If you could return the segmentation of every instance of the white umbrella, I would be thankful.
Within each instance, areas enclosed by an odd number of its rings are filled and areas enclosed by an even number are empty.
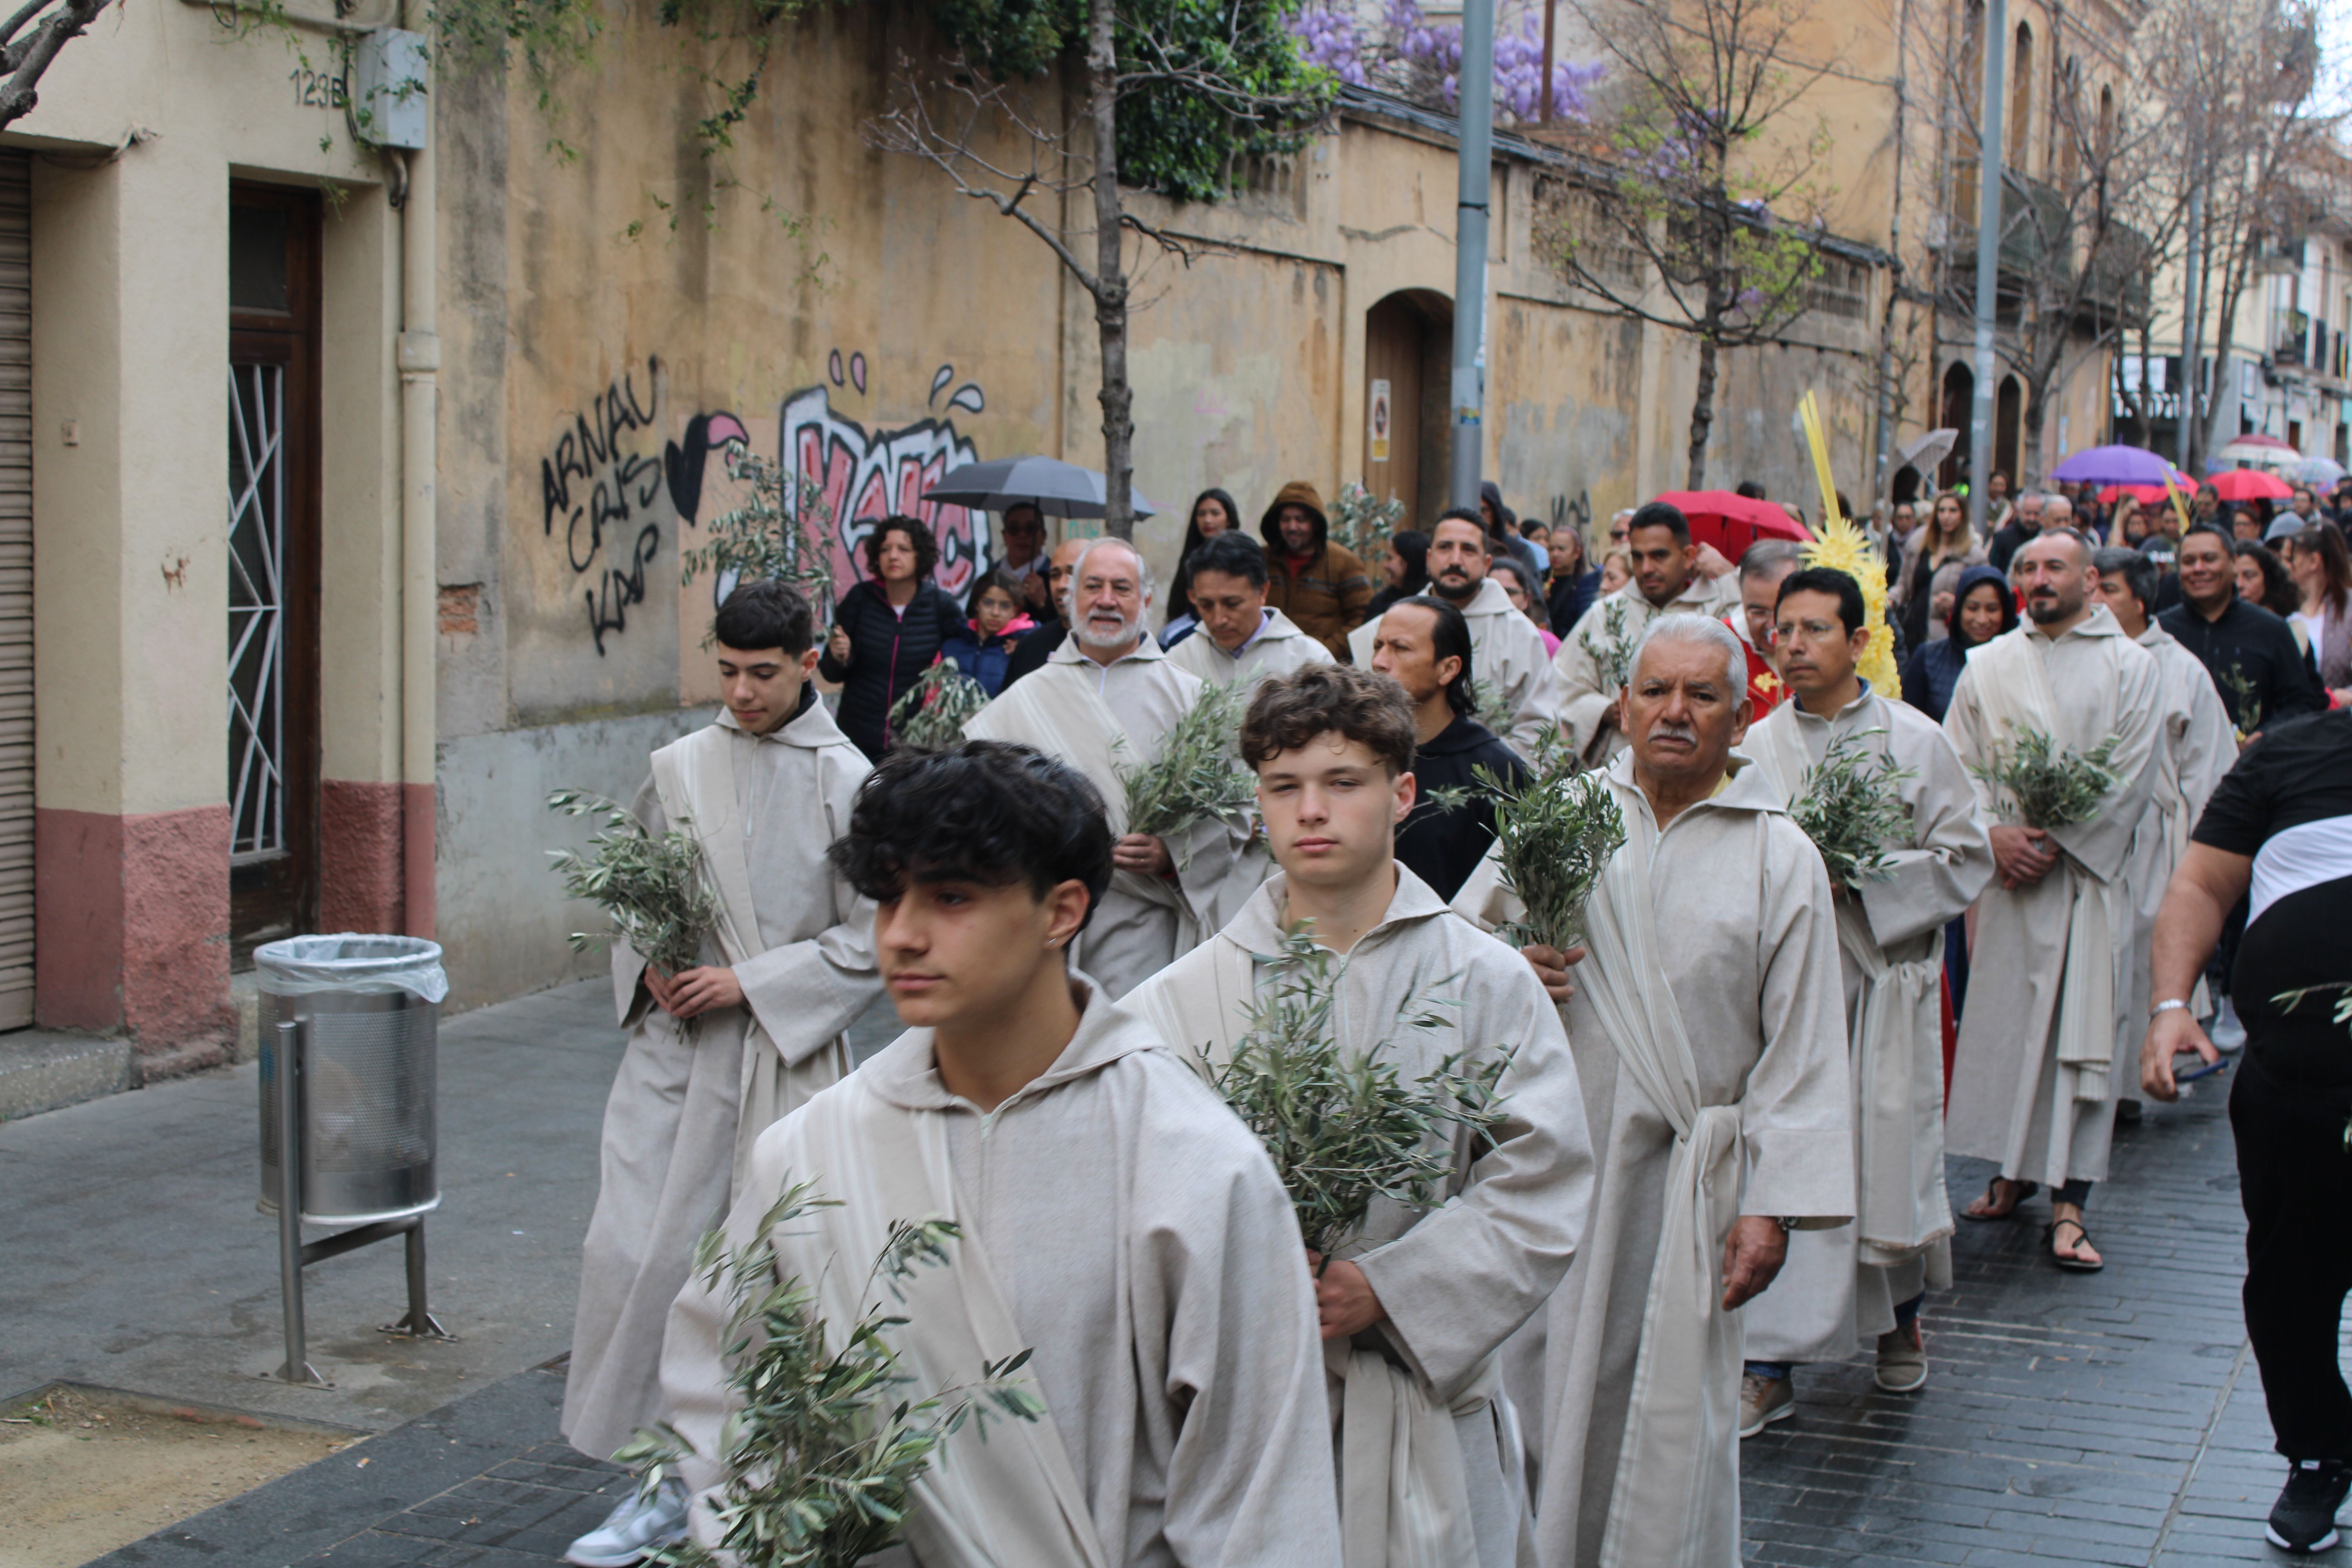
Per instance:
[[[2300,460],[2300,453],[2293,445],[2278,437],[2257,434],[2237,437],[2213,455],[2213,463],[2218,467],[2244,466],[2278,469]]]

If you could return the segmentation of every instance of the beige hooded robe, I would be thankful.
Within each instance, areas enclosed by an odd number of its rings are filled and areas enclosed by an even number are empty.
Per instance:
[[[1624,752],[1605,774],[1628,820],[1628,842],[1611,867],[1647,879],[1654,973],[1617,976],[1616,987],[1675,1005],[1689,1052],[1704,1148],[1678,1135],[1673,1121],[1629,1073],[1595,1004],[1597,973],[1581,975],[1564,1011],[1599,1164],[1591,1221],[1576,1263],[1542,1313],[1506,1350],[1506,1386],[1539,1433],[1536,1544],[1542,1568],[1733,1568],[1738,1559],[1737,1403],[1740,1363],[1738,1316],[1720,1312],[1720,1250],[1737,1215],[1794,1218],[1816,1226],[1842,1224],[1853,1215],[1853,1157],[1840,963],[1828,886],[1819,856],[1754,767],[1741,764],[1711,798],[1686,808],[1660,833]],[[1669,1190],[1672,1175],[1704,1185],[1726,1140],[1743,1155],[1724,1204],[1705,1193],[1714,1229],[1692,1242],[1701,1279],[1685,1300],[1653,1301],[1654,1279],[1668,1274],[1659,1240],[1669,1221],[1693,1213],[1694,1194]],[[1517,915],[1490,852],[1454,905],[1489,928]],[[1706,1363],[1654,1367],[1643,1356],[1645,1323],[1674,1319],[1678,1346],[1704,1330]],[[1678,1495],[1678,1510],[1647,1508],[1639,1500],[1662,1489]],[[1648,1385],[1671,1385],[1672,1396],[1636,1397],[1637,1367]],[[1628,1485],[1639,1458],[1643,1488]]]
[[[1266,607],[1261,630],[1244,645],[1238,656],[1227,653],[1202,626],[1168,650],[1169,662],[1203,680],[1227,684],[1242,681],[1254,685],[1312,664],[1335,662],[1323,642],[1306,634],[1278,609]]]
[[[2052,1185],[2105,1177],[2112,1134],[2116,1009],[2129,994],[2135,922],[2123,874],[2148,799],[2162,710],[2158,661],[2127,637],[2101,605],[2083,622],[2053,640],[2031,621],[1971,650],[1947,713],[1945,730],[1972,774],[2013,745],[2016,730],[2039,727],[2079,756],[2115,737],[2111,766],[2120,781],[2092,820],[2051,831],[2063,852],[2057,865],[2035,886],[2008,890],[1996,879],[1979,900],[1968,1000],[1957,1047],[1946,1127],[1948,1152],[1999,1161],[2002,1176]],[[1972,780],[1989,825],[2021,823],[2011,801],[1979,776]]]
[[[1361,1267],[1388,1314],[1378,1328],[1328,1347],[1349,1568],[1514,1568],[1528,1521],[1518,1416],[1502,1399],[1495,1354],[1557,1287],[1583,1233],[1593,1171],[1575,1067],[1555,1008],[1520,956],[1452,911],[1402,863],[1387,914],[1337,963],[1335,1023],[1341,1046],[1361,1050],[1384,1041],[1403,1079],[1419,1079],[1456,1053],[1486,1061],[1500,1048],[1514,1053],[1499,1084],[1505,1119],[1489,1143],[1453,1139],[1454,1173],[1440,1208],[1422,1214],[1385,1201],[1376,1204],[1360,1237],[1337,1252]],[[1261,986],[1280,981],[1286,881],[1278,871],[1227,927],[1139,988],[1129,1001],[1160,1033],[1200,1063],[1228,1061]],[[1427,1449],[1435,1463],[1397,1487],[1397,1447],[1418,1468]],[[1443,1023],[1424,1031],[1400,1026],[1407,1013],[1433,1012]],[[1415,1489],[1430,1493],[1431,1510],[1416,1508]],[[1419,1528],[1429,1511],[1443,1517],[1437,1529]]]
[[[1680,595],[1661,608],[1651,605],[1633,582],[1593,603],[1562,640],[1550,664],[1556,679],[1555,697],[1564,734],[1570,748],[1598,765],[1624,751],[1622,734],[1612,727],[1603,739],[1600,721],[1620,693],[1605,685],[1601,666],[1612,640],[1621,640],[1627,667],[1651,621],[1664,614],[1691,613],[1717,617],[1738,605],[1737,574],[1712,579],[1694,574]],[[1612,639],[1608,633],[1609,605],[1622,605],[1622,639]]]
[[[1168,732],[1194,701],[1202,681],[1175,665],[1146,635],[1133,651],[1105,667],[1085,655],[1074,638],[1054,650],[1042,668],[1009,687],[963,727],[967,738],[1021,742],[1059,758],[1087,775],[1102,796],[1114,837],[1126,833],[1126,773],[1155,761]],[[1116,1000],[1223,923],[1262,879],[1266,863],[1244,854],[1250,835],[1245,827],[1207,818],[1167,844],[1176,869],[1170,878],[1116,871],[1071,956]]]
[[[919,1266],[886,1309],[910,1321],[891,1334],[921,1395],[979,1376],[979,1363],[1032,1349],[1027,1369],[1047,1410],[1045,1422],[991,1421],[985,1443],[969,1427],[949,1437],[919,1488],[908,1541],[920,1568],[1173,1568],[1179,1564],[1340,1568],[1317,1316],[1288,1199],[1257,1142],[1150,1027],[1074,973],[1084,1005],[1079,1028],[1052,1067],[988,1114],[947,1090],[936,1069],[931,1031],[915,1028],[763,1136],[726,1231],[740,1247],[786,1184],[805,1180],[842,1205],[773,1233],[782,1273],[827,1282],[818,1307],[837,1331],[872,1302],[857,1293],[890,1221],[949,1217],[962,1228],[946,1267]],[[663,1386],[673,1424],[702,1457],[685,1468],[698,1535],[708,1542],[722,1424],[733,1404],[725,1361],[729,1301],[698,1278],[677,1298],[662,1360]]]
[[[630,1037],[605,1110],[599,1195],[586,1234],[562,1432],[579,1451],[602,1460],[658,1415],[658,1358],[669,1304],[688,1276],[695,1242],[725,1215],[758,1135],[772,1122],[849,1069],[843,1033],[881,994],[871,949],[873,910],[830,869],[824,852],[846,825],[853,795],[870,767],[817,701],[776,731],[755,739],[729,715],[655,754],[655,778],[639,793],[635,814],[655,835],[690,823],[726,912],[722,930],[706,940],[705,963],[733,965],[746,1005],[704,1014],[685,1026],[654,1004],[641,984],[644,960],[617,943],[612,955],[616,1008]]]
[[[1483,708],[1494,703],[1512,715],[1507,726],[1496,726],[1497,735],[1524,756],[1532,756],[1538,736],[1559,723],[1561,701],[1551,658],[1544,647],[1538,627],[1512,605],[1501,584],[1489,575],[1467,602],[1457,606],[1465,617],[1472,639],[1472,674]],[[1353,664],[1369,669],[1381,617],[1372,616],[1349,635]],[[1423,592],[1441,598],[1433,585]]]
[[[1846,741],[1911,773],[1892,787],[1910,816],[1908,835],[1886,845],[1887,875],[1836,895],[1856,1133],[1858,1218],[1852,1226],[1792,1233],[1783,1271],[1766,1293],[1743,1310],[1747,1358],[1769,1362],[1838,1362],[1895,1327],[1894,1308],[1936,1282],[1949,1283],[1948,1239],[1955,1225],[1944,1182],[1941,993],[1944,925],[1972,903],[1993,874],[1990,846],[1969,775],[1940,728],[1920,712],[1871,689],[1865,682],[1860,698],[1826,721],[1785,701],[1749,731],[1743,747],[1786,799],[1802,795],[1808,771],[1820,765],[1832,741]]]

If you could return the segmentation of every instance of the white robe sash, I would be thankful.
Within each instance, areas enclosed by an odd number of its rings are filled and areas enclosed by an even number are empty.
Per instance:
[[[2128,940],[2135,928],[2123,879],[2105,881],[2063,855],[2059,872],[2071,878],[2067,935],[2055,1023],[2060,1095],[2076,1103],[2100,1103],[2111,1099],[2116,1055],[2116,932]],[[2050,733],[2054,743],[2081,752],[2096,745],[2098,738],[2074,735],[2064,728],[2043,657],[2031,635],[2021,630],[1995,638],[1969,652],[1969,661],[1987,667],[1976,689],[1985,717],[2011,747],[2026,729]]]
[[[1627,1075],[1675,1131],[1657,1248],[1650,1279],[1631,1398],[1600,1560],[1603,1568],[1716,1568],[1738,1560],[1737,1427],[1742,1334],[1739,1318],[1721,1310],[1721,1247],[1738,1214],[1747,1151],[1738,1106],[1701,1104],[1697,1069],[1680,1009],[1662,970],[1648,874],[1660,835],[1638,791],[1612,778],[1626,826],[1626,841],[1608,865],[1587,910],[1587,992]]]
[[[816,1284],[824,1315],[839,1329],[859,1321],[882,1286],[869,1278],[872,1261],[888,1247],[892,1222],[958,1217],[964,1212],[950,1158],[944,1117],[894,1106],[855,1073],[832,1095],[813,1102],[790,1127],[788,1169],[817,1181],[819,1195],[840,1203],[812,1216],[833,1257]],[[1110,1562],[1050,1410],[1034,1422],[992,1416],[984,1437],[968,1425],[940,1447],[915,1488],[920,1504],[907,1518],[908,1542],[926,1568],[1106,1568]],[[978,1237],[968,1227],[949,1247],[952,1262],[943,1268],[920,1264],[896,1283],[903,1306],[888,1304],[908,1321],[888,1332],[918,1389],[927,1394],[979,1381],[983,1363],[1001,1362],[1026,1348]]]
[[[1928,1147],[1916,1135],[1923,1093],[1941,1106],[1940,1047],[1941,930],[1906,943],[1915,956],[1891,960],[1872,933],[1858,894],[1843,890],[1834,907],[1841,948],[1861,976],[1860,995],[1848,1023],[1854,1082],[1858,1180],[1856,1228],[1860,1262],[1884,1268],[1904,1261],[1954,1230],[1939,1149]],[[1749,740],[1759,765],[1791,807],[1802,797],[1812,762],[1794,714],[1768,720],[1749,731]],[[1930,1036],[1937,1048],[1925,1060],[1919,1047]],[[1925,1078],[1932,1070],[1935,1080],[1931,1092]]]

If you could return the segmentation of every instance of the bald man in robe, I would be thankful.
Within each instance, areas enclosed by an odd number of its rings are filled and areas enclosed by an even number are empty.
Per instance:
[[[1220,926],[1254,889],[1265,862],[1245,855],[1247,827],[1211,817],[1190,825],[1173,841],[1125,830],[1126,773],[1157,760],[1170,731],[1197,699],[1202,681],[1176,666],[1144,628],[1155,589],[1150,571],[1139,552],[1122,540],[1095,540],[1077,556],[1066,591],[1072,634],[1034,674],[1009,687],[964,726],[966,737],[1029,744],[1079,769],[1102,795],[1117,837],[1112,880],[1081,937],[1076,961],[1116,1000]]]

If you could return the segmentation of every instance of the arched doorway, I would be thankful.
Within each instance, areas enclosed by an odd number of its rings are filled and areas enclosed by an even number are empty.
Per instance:
[[[2010,476],[2011,494],[2021,494],[2024,488],[2024,477],[2019,469],[2022,417],[2022,384],[2014,374],[2002,377],[1997,392],[1994,422],[1994,468]]]
[[[1948,367],[1943,378],[1941,426],[1958,432],[1954,447],[1938,468],[1937,480],[1938,489],[1951,489],[1967,478],[1969,468],[1974,381],[1973,372],[1964,363],[1957,361]]]
[[[1376,496],[1402,500],[1407,508],[1402,525],[1425,529],[1444,506],[1447,477],[1447,395],[1450,379],[1453,305],[1444,295],[1412,289],[1390,295],[1371,307],[1366,317],[1364,486]]]

